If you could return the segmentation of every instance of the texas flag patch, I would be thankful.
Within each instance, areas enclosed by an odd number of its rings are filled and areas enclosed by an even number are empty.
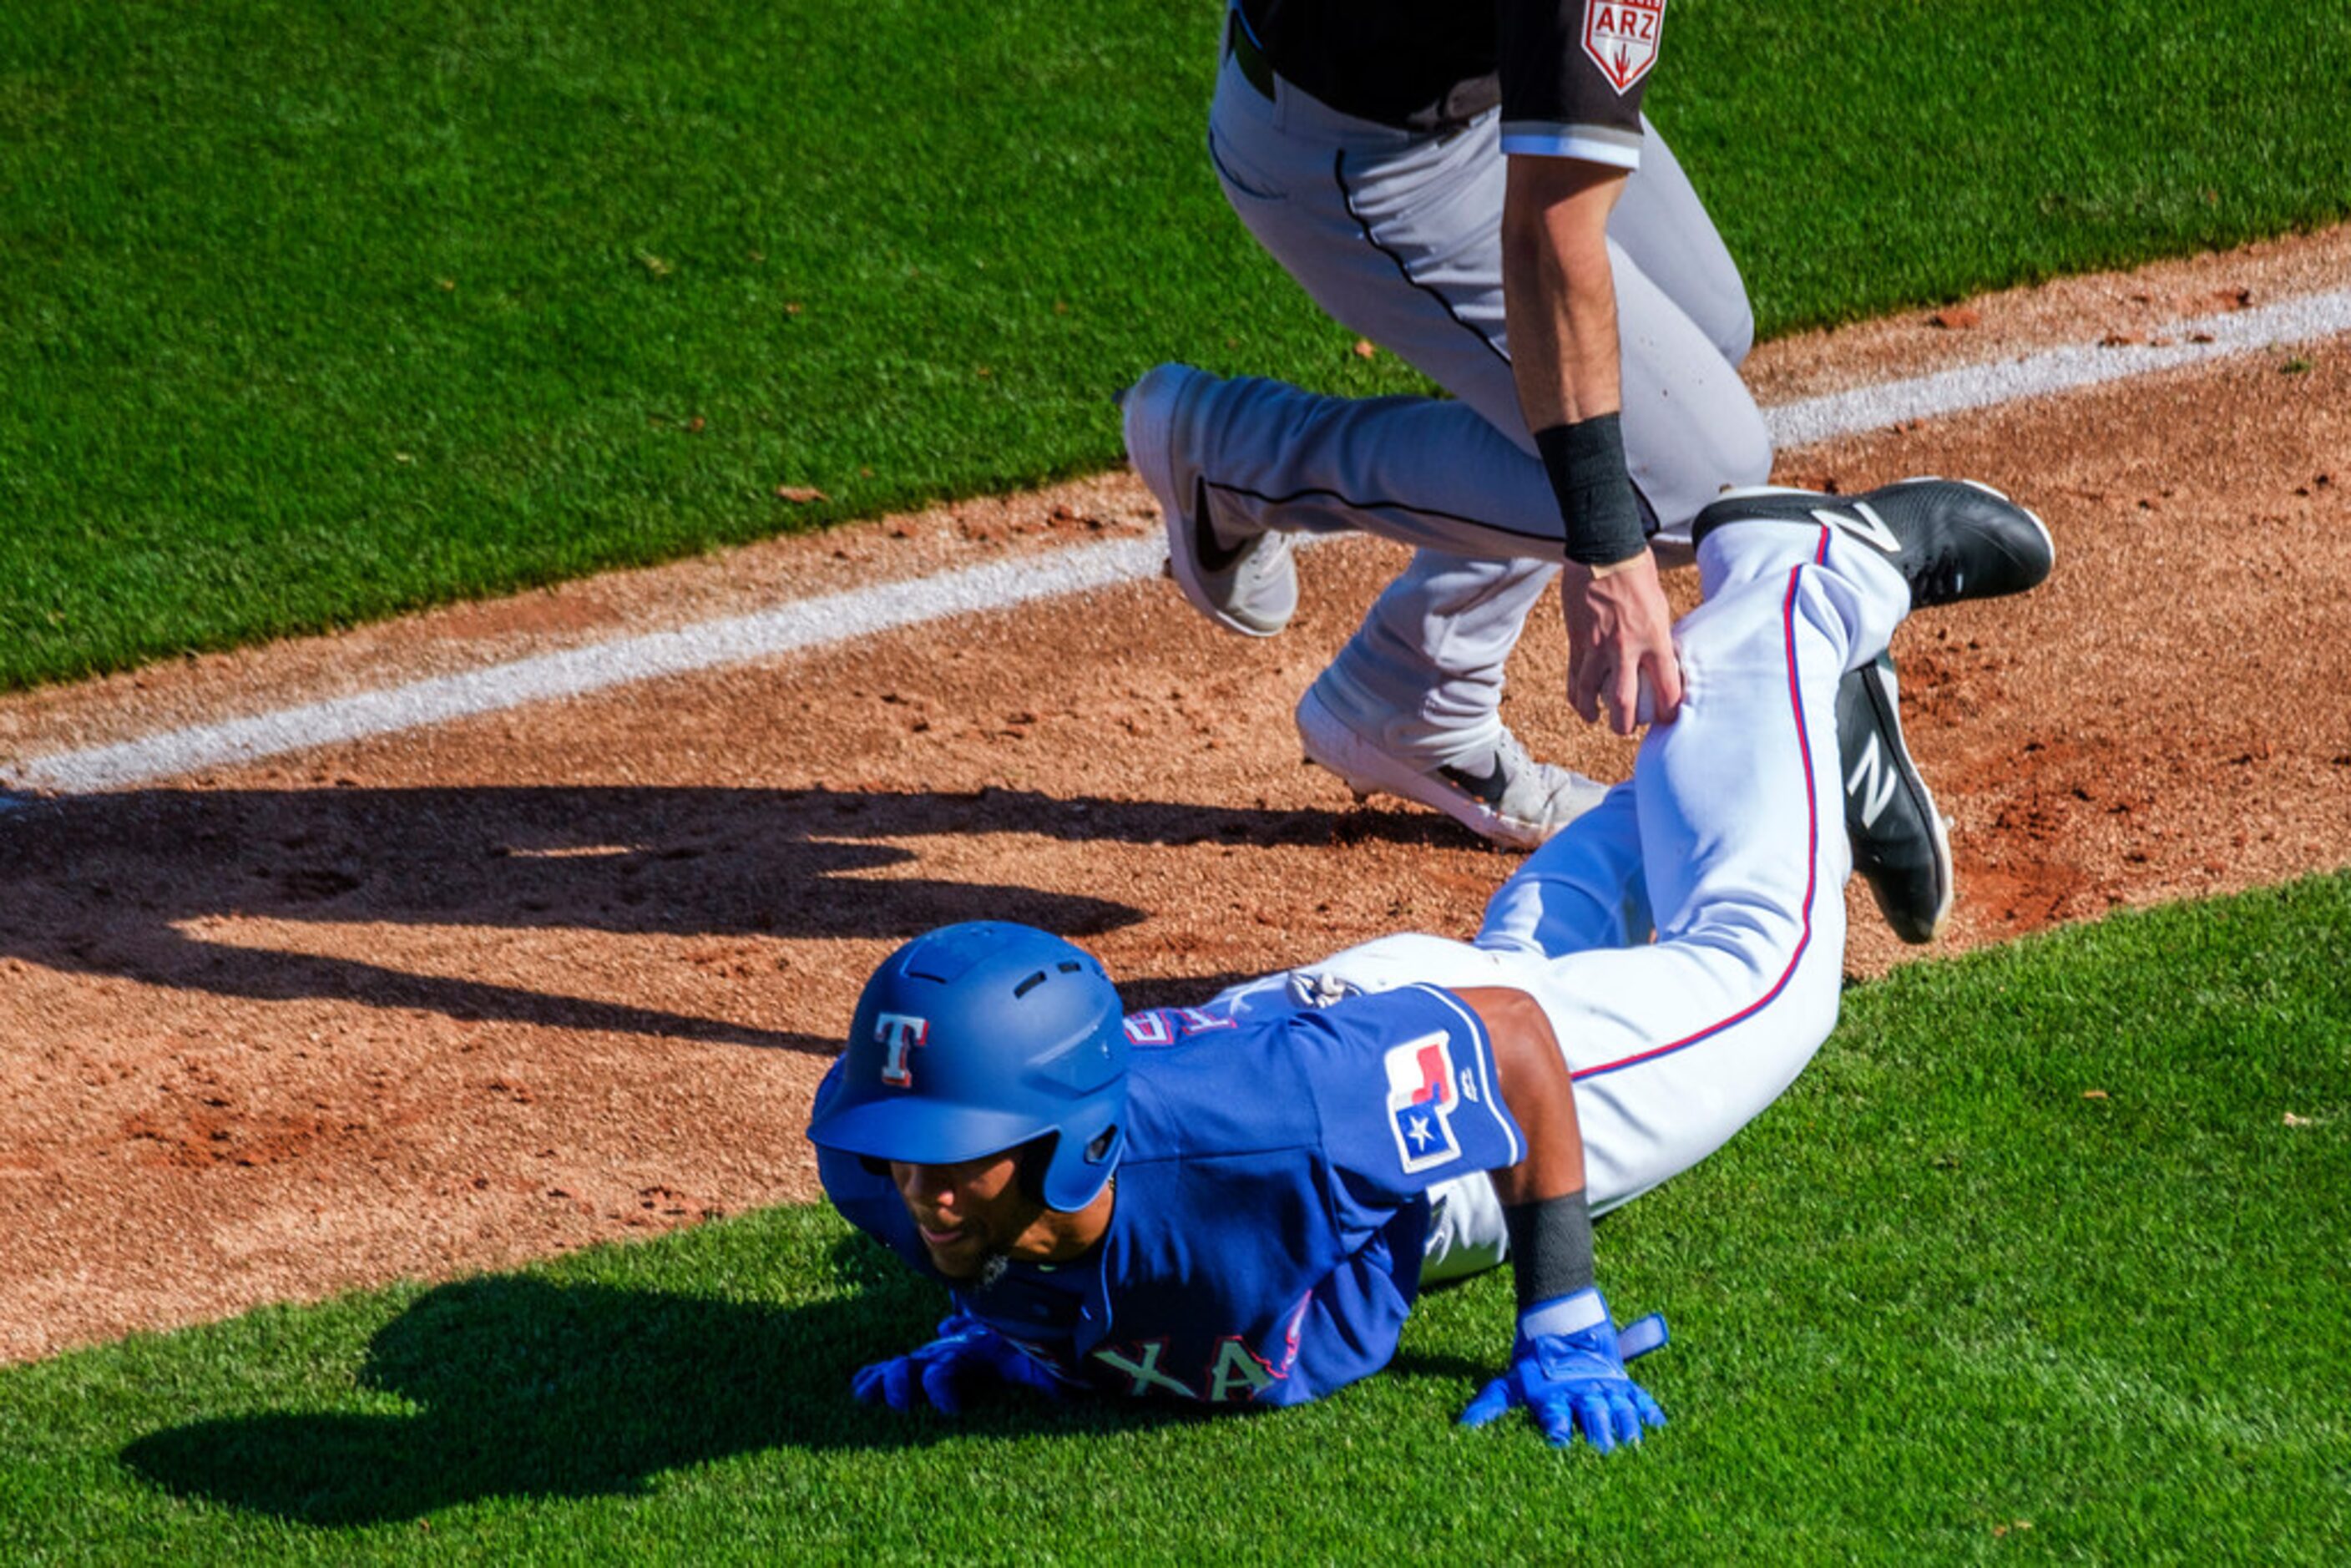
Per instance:
[[[1666,0],[1586,0],[1582,36],[1583,49],[1621,97],[1647,75],[1658,54]]]
[[[1384,1063],[1388,1085],[1387,1106],[1403,1171],[1410,1176],[1450,1162],[1460,1157],[1460,1147],[1449,1118],[1459,1103],[1459,1092],[1447,1035],[1440,1031],[1392,1048],[1385,1053]]]

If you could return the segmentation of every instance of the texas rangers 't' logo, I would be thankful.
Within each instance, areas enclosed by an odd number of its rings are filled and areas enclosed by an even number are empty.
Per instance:
[[[926,1043],[927,1020],[922,1018],[884,1012],[879,1015],[874,1029],[874,1038],[884,1049],[881,1077],[885,1084],[898,1088],[912,1088],[911,1051]]]
[[[1586,0],[1582,39],[1583,48],[1621,97],[1647,74],[1658,54],[1666,0]]]
[[[1458,1158],[1461,1151],[1448,1119],[1459,1097],[1447,1035],[1441,1031],[1390,1049],[1384,1058],[1389,1091],[1386,1103],[1404,1172],[1413,1175]]]

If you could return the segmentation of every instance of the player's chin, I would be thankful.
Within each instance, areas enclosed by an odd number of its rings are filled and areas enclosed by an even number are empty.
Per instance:
[[[934,1267],[943,1275],[951,1280],[975,1279],[980,1272],[987,1253],[984,1239],[966,1230],[943,1240],[935,1239],[929,1232],[923,1233],[921,1239]]]

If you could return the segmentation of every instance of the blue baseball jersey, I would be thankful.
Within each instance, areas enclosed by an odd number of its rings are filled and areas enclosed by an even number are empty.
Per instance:
[[[1524,1137],[1499,1094],[1490,1044],[1476,1016],[1451,993],[1425,985],[1348,998],[1326,1009],[1268,1007],[1268,999],[1130,1014],[1127,1134],[1109,1231],[1087,1258],[1056,1267],[1009,1261],[955,1288],[958,1304],[1067,1380],[1114,1392],[1227,1406],[1282,1406],[1310,1401],[1387,1364],[1416,1293],[1431,1184],[1523,1159]],[[937,1277],[893,1186],[854,1156],[820,1148],[820,1171],[829,1196],[845,1216],[924,1274]]]

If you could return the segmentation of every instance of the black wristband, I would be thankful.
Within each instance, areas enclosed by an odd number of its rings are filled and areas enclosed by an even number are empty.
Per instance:
[[[1641,510],[1625,463],[1619,413],[1611,413],[1533,433],[1564,523],[1564,559],[1588,567],[1609,566],[1629,559],[1647,548]]]
[[[1594,1280],[1593,1229],[1586,1194],[1581,1190],[1566,1197],[1503,1207],[1503,1215],[1514,1271],[1518,1309],[1521,1314],[1537,1305],[1593,1287]]]

